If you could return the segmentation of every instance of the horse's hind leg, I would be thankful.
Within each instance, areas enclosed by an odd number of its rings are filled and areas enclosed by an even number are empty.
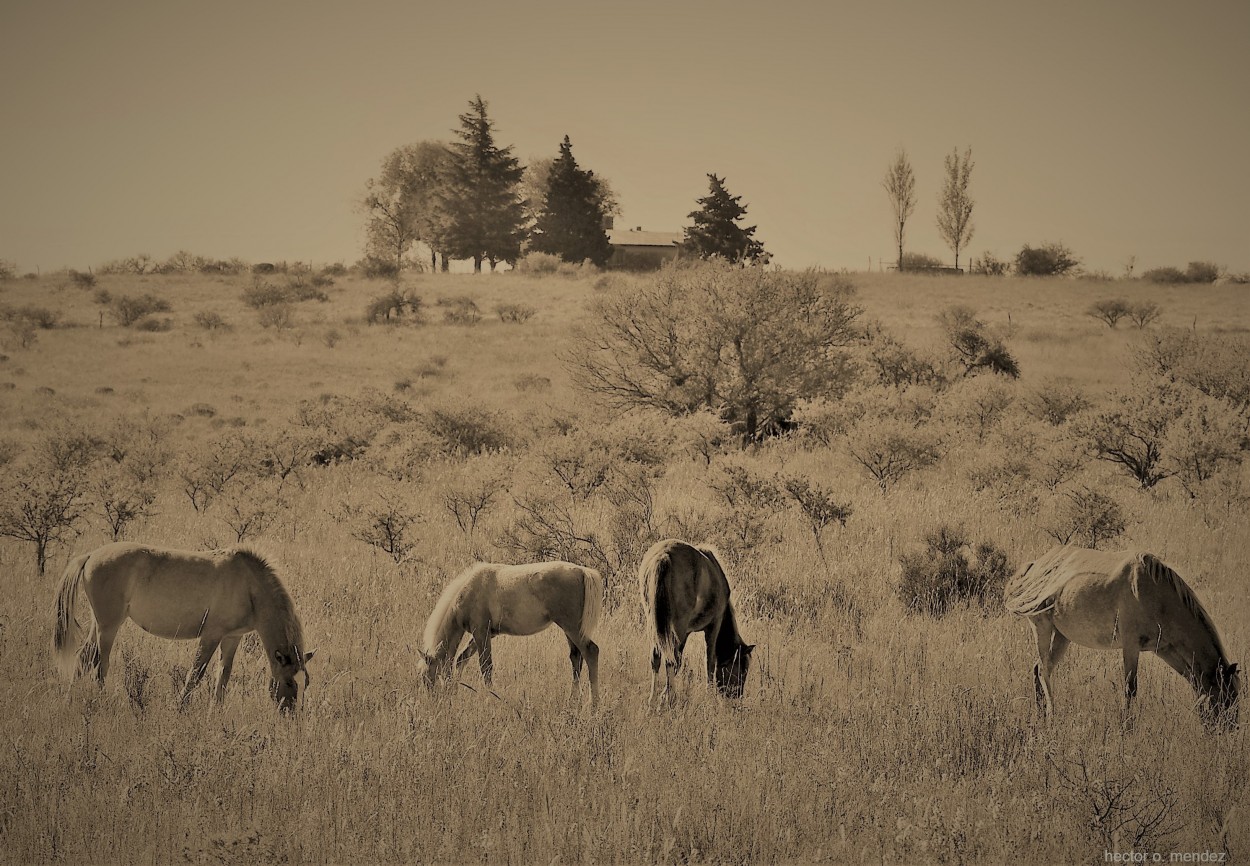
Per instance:
[[[217,703],[223,703],[226,688],[230,678],[236,652],[241,640],[241,636],[237,637],[228,637],[223,639],[220,644],[221,650],[221,669],[215,691],[215,699]]]
[[[119,623],[108,625],[98,624],[96,632],[97,638],[95,651],[96,661],[96,677],[98,685],[103,686],[106,677],[110,666],[111,652],[121,623]]]
[[[572,690],[575,696],[578,692],[582,663],[586,665],[591,692],[592,706],[598,704],[598,663],[599,649],[593,640],[587,639],[580,645],[566,634],[570,649],[569,655],[572,666],[573,680]]]
[[[191,693],[203,677],[213,654],[217,649],[221,638],[212,638],[202,637],[193,664],[188,673],[185,685],[180,699],[181,703],[185,704]]]
[[[1038,705],[1047,716],[1053,715],[1054,709],[1051,685],[1051,675],[1069,645],[1069,640],[1055,628],[1053,621],[1048,615],[1031,619],[1037,639],[1039,660],[1034,669],[1035,688]]]

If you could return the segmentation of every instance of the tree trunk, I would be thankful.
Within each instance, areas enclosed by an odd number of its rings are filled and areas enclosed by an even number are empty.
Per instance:
[[[430,253],[431,255],[431,273],[436,272],[438,268],[438,252],[431,247]]]
[[[483,256],[479,254],[475,254],[473,257],[474,265],[474,274],[481,274],[483,260]]]
[[[490,267],[490,271],[493,273],[496,269],[497,261],[493,256],[488,259]]]
[[[903,271],[903,242],[900,240],[898,248],[898,256],[896,264],[896,270],[900,272]]]
[[[445,273],[449,272],[449,256],[444,252],[441,256],[441,271]]]

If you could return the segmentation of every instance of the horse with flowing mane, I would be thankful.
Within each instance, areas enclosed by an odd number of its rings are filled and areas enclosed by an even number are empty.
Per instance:
[[[64,671],[73,677],[95,668],[97,682],[102,685],[109,669],[111,652],[118,631],[128,618],[152,635],[175,640],[199,640],[199,646],[181,695],[184,702],[202,678],[214,652],[220,647],[221,673],[215,690],[218,703],[223,699],[239,642],[248,632],[257,631],[271,669],[271,695],[281,710],[292,710],[298,700],[297,674],[303,672],[305,689],[310,683],[306,663],[314,654],[305,651],[302,627],[290,596],[265,556],[246,547],[197,552],[120,542],[108,544],[70,560],[57,591],[53,647]],[[78,644],[76,608],[80,587],[91,607],[88,636],[74,654]]]
[[[674,681],[689,634],[698,631],[704,632],[707,648],[707,677],[725,697],[737,699],[742,696],[754,646],[746,644],[739,633],[730,599],[730,587],[715,551],[710,547],[692,545],[676,539],[667,539],[654,544],[644,557],[639,570],[639,581],[645,621],[653,637],[651,698],[655,697],[659,669],[662,663],[667,674],[662,698],[668,701],[674,693]]]
[[[565,633],[569,648],[574,694],[578,690],[583,662],[587,668],[593,706],[598,702],[598,646],[592,638],[602,610],[603,581],[599,571],[562,561],[515,565],[476,563],[462,572],[444,588],[425,626],[417,673],[429,688],[477,654],[484,681],[489,685],[493,676],[492,638],[497,635],[529,636],[544,630],[554,623]],[[460,657],[455,656],[466,633],[472,638]]]
[[[1190,682],[1201,700],[1203,720],[1236,722],[1239,693],[1238,666],[1230,663],[1214,623],[1192,589],[1174,570],[1149,553],[1110,552],[1060,546],[1022,567],[1010,581],[1005,594],[1005,608],[1030,620],[1037,638],[1039,660],[1033,669],[1038,704],[1046,715],[1054,714],[1050,677],[1070,642],[1097,649],[1121,649],[1125,676],[1124,692],[1126,712],[1136,695],[1139,653],[1153,652]]]

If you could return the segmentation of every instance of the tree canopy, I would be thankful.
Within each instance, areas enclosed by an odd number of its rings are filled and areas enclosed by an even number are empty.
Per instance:
[[[690,213],[693,225],[685,229],[684,249],[704,259],[719,257],[731,262],[754,261],[768,258],[762,243],[753,237],[757,227],[739,225],[746,213],[746,207],[741,204],[741,196],[731,196],[725,186],[725,181],[714,173],[709,175],[709,194],[697,200],[701,208]]]
[[[441,241],[447,253],[456,258],[472,258],[475,272],[480,272],[483,259],[489,260],[493,269],[497,261],[516,262],[525,234],[525,206],[519,195],[519,186],[524,170],[513,155],[511,146],[499,147],[495,140],[494,124],[487,115],[487,103],[478,95],[470,103],[470,110],[459,117],[461,125],[450,148],[450,157],[437,194],[441,216]]]
[[[606,215],[602,207],[601,190],[592,171],[580,169],[573,155],[570,139],[566,134],[561,144],[559,155],[551,165],[543,198],[531,236],[531,249],[560,256],[564,261],[578,263],[588,259],[597,266],[604,265],[612,252],[604,226]]]

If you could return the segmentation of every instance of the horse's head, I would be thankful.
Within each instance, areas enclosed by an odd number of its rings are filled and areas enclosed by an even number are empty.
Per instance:
[[[742,697],[749,668],[754,645],[741,644],[737,648],[730,659],[726,662],[718,661],[716,667],[716,681],[718,690],[727,698],[738,699]]]
[[[270,693],[280,710],[286,712],[293,711],[298,701],[299,688],[296,678],[302,672],[304,680],[304,688],[307,689],[310,680],[306,664],[313,656],[315,652],[302,653],[298,646],[292,646],[285,649],[274,650],[271,662],[271,676]]]
[[[435,660],[434,657],[428,654],[423,650],[418,650],[419,658],[416,664],[416,671],[420,681],[424,684],[427,689],[433,689],[437,678],[434,664]]]
[[[1240,684],[1238,664],[1225,664],[1221,662],[1208,674],[1199,679],[1199,691],[1201,695],[1201,710],[1204,722],[1210,727],[1223,728],[1237,726]]]

